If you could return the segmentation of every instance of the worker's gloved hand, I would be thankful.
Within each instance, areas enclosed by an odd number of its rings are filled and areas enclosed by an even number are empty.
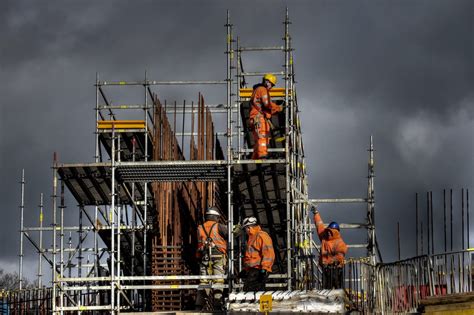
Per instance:
[[[254,122],[254,127],[253,125],[254,130],[259,130],[261,125],[260,126],[260,121],[259,119],[255,119]]]
[[[316,207],[315,206],[311,206],[311,211],[314,215],[315,214],[319,213]]]
[[[242,232],[242,228],[240,223],[235,225],[234,224],[233,230],[234,231],[232,231],[235,236],[239,236]]]
[[[258,277],[260,281],[262,281],[266,280],[268,276],[268,272],[264,269],[261,269],[259,272],[259,273]]]

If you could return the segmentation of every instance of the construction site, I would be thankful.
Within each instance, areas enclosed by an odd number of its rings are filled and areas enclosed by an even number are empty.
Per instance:
[[[216,66],[226,67],[227,77],[211,81],[168,81],[145,77],[140,81],[121,81],[105,80],[98,74],[95,84],[95,131],[95,160],[70,164],[54,155],[52,169],[51,217],[42,215],[48,197],[41,196],[38,226],[25,226],[23,221],[25,178],[21,179],[21,207],[19,262],[20,290],[1,293],[0,314],[70,314],[167,313],[194,312],[197,290],[221,289],[224,302],[219,310],[209,301],[201,312],[216,313],[287,313],[291,312],[357,314],[427,313],[474,314],[472,251],[463,237],[463,250],[438,252],[433,249],[433,227],[424,237],[429,252],[418,251],[415,257],[388,263],[383,261],[376,237],[375,157],[374,138],[367,139],[367,163],[359,166],[367,169],[366,187],[357,198],[317,199],[309,195],[304,142],[312,140],[302,135],[292,43],[290,18],[287,9],[280,32],[275,31],[275,45],[266,47],[244,47],[245,39],[238,37],[228,11],[224,32],[226,39],[225,59],[216,61]],[[327,203],[344,204],[364,209],[357,223],[339,222],[341,230],[352,230],[367,241],[360,243],[345,239],[350,250],[344,262],[342,289],[322,289],[323,271],[318,261],[320,247],[310,209]],[[246,238],[233,236],[234,226],[253,215],[274,243],[275,261],[264,292],[244,292],[242,281],[237,276],[242,270]],[[228,231],[225,275],[200,275],[196,254],[198,226],[203,224],[205,210],[212,206],[217,208]],[[269,73],[278,78],[278,84],[269,92],[273,101],[284,109],[271,118],[271,136],[268,159],[252,159],[254,140],[249,120],[253,84]],[[217,104],[206,104],[206,95],[200,93],[195,100],[168,103],[160,93],[160,87],[177,85],[184,89],[189,86],[217,86],[227,97]],[[245,54],[278,53],[283,67],[259,72],[244,64]],[[23,260],[26,251],[33,251],[37,257],[36,288],[22,288]],[[143,95],[130,104],[112,97],[114,89]],[[469,223],[469,195],[463,191],[462,203]],[[76,225],[65,224],[65,215],[76,219]]]

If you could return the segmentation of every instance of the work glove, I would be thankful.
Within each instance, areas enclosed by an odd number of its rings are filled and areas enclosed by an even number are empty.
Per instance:
[[[311,206],[311,211],[313,214],[314,215],[318,213],[319,213],[316,207],[315,206]]]
[[[257,116],[255,120],[254,118],[253,125],[254,130],[259,130],[261,126],[260,121],[258,118]]]
[[[235,225],[234,225],[232,233],[236,236],[239,236],[242,232],[242,228],[240,223]]]

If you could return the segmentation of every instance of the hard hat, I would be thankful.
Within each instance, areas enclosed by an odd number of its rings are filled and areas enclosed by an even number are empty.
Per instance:
[[[268,73],[269,74],[265,74],[263,78],[265,80],[267,80],[274,85],[276,85],[277,81],[277,79],[275,75]]]
[[[211,215],[220,216],[220,214],[217,209],[216,207],[209,207],[206,212],[205,214],[206,216]]]
[[[328,228],[340,230],[339,224],[336,222],[331,222],[328,226]]]
[[[251,216],[252,217],[248,217],[243,220],[242,227],[243,228],[253,225],[256,225],[257,223],[257,219],[255,217]]]

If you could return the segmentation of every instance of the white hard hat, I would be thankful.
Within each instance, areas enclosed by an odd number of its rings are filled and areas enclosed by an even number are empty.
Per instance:
[[[208,216],[206,215],[211,215],[220,216],[220,214],[217,209],[216,207],[209,207],[206,212],[205,215]]]
[[[257,219],[255,217],[251,216],[252,217],[248,217],[243,220],[242,228],[244,228],[248,226],[255,225],[257,224]]]

